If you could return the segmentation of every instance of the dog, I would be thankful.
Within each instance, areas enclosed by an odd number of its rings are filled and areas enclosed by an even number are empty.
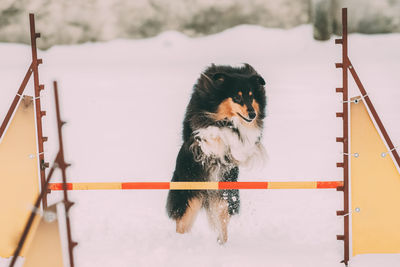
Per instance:
[[[236,182],[239,174],[239,167],[251,165],[255,160],[265,158],[265,151],[261,141],[266,104],[265,81],[249,64],[237,67],[212,64],[201,74],[193,88],[192,96],[186,110],[183,126],[183,143],[177,156],[175,170],[171,181],[176,182],[190,181],[195,182]],[[224,244],[228,239],[228,225],[230,217],[235,214],[239,213],[240,206],[239,190],[169,190],[166,208],[169,217],[176,221],[176,233],[183,233],[189,232],[200,209],[205,208],[209,222],[218,233],[217,243]]]

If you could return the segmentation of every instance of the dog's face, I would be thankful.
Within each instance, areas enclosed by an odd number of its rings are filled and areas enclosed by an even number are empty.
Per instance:
[[[213,79],[220,90],[221,94],[220,104],[218,106],[216,112],[216,119],[219,120],[236,118],[243,124],[249,126],[256,124],[257,120],[261,120],[264,116],[265,96],[265,92],[264,88],[265,82],[263,78],[257,74],[250,75],[218,73],[213,76]]]
[[[184,139],[187,140],[191,135],[193,131],[212,125],[229,126],[242,126],[259,130],[263,129],[263,120],[265,116],[266,101],[265,84],[264,80],[248,63],[240,67],[235,67],[223,65],[215,65],[213,64],[202,73],[194,86],[193,93],[185,115],[184,128]],[[225,123],[226,119],[233,123]]]

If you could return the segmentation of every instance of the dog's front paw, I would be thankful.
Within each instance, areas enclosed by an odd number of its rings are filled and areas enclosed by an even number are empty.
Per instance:
[[[220,236],[217,238],[217,243],[222,246],[222,245],[226,244],[227,240],[227,236],[224,237]]]
[[[222,158],[225,154],[226,147],[221,137],[221,132],[218,127],[212,126],[211,126],[204,129],[200,129],[195,132],[195,139],[198,145],[206,156],[214,156],[220,158]]]

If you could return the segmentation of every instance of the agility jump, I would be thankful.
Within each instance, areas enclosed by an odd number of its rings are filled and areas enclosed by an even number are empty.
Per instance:
[[[51,167],[46,180],[43,173],[49,164],[44,161],[43,142],[48,139],[42,136],[41,119],[45,114],[40,108],[40,91],[45,87],[39,84],[38,66],[43,60],[37,59],[36,40],[41,35],[35,32],[33,15],[30,16],[31,28],[32,62],[13,102],[0,128],[0,159],[9,160],[9,164],[0,164],[0,173],[2,177],[11,177],[2,181],[0,197],[3,203],[11,203],[0,212],[7,215],[7,220],[2,220],[0,230],[6,233],[0,241],[0,257],[13,257],[9,266],[13,267],[19,255],[31,258],[23,266],[34,266],[38,263],[32,263],[31,244],[35,244],[35,248],[42,247],[35,240],[37,236],[52,232],[51,236],[59,236],[59,230],[43,230],[39,225],[39,205],[42,201],[43,215],[55,213],[54,207],[47,208],[46,195],[53,191],[64,190],[64,210],[68,219],[68,211],[73,203],[69,202],[66,193],[71,190],[193,190],[254,189],[335,189],[344,193],[344,208],[335,214],[344,217],[344,233],[336,237],[344,242],[344,258],[342,262],[347,265],[351,255],[374,253],[400,253],[400,213],[397,212],[400,205],[400,176],[399,172],[400,158],[350,60],[347,53],[347,9],[342,9],[342,38],[334,40],[336,44],[342,45],[342,62],[335,64],[337,68],[342,68],[342,86],[335,91],[343,94],[343,111],[335,115],[343,121],[343,136],[337,137],[336,141],[343,144],[343,161],[336,164],[338,168],[343,168],[344,181],[267,182],[124,182],[102,183],[67,183],[65,169],[69,166],[64,161],[61,130],[63,123],[59,115],[58,100],[56,98],[60,150],[55,162],[63,171],[63,183],[48,183],[56,166]],[[348,99],[348,70],[352,76],[360,90],[361,96]],[[22,96],[24,89],[32,73],[34,74],[35,97]],[[69,266],[74,267],[72,250],[76,244],[71,238],[70,228],[68,230]],[[42,266],[60,266],[60,258],[47,265],[43,261],[43,257],[38,257]],[[22,164],[29,167],[26,173],[20,173],[20,169],[11,167]],[[32,204],[36,201],[33,213],[22,208],[28,203]],[[20,240],[15,248],[14,236],[23,233]],[[13,193],[21,197],[10,202],[10,197]],[[21,186],[27,190],[21,195]]]

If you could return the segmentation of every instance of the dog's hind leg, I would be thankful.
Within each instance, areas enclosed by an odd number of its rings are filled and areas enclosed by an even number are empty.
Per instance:
[[[220,199],[216,199],[212,201],[210,201],[207,211],[207,213],[209,221],[213,227],[217,230],[218,234],[218,240],[217,238],[218,243],[222,245],[223,244],[227,242],[228,238],[228,226],[230,218],[230,215],[228,209],[228,203],[226,200]]]
[[[202,206],[202,199],[198,198],[194,198],[190,200],[189,199],[188,205],[185,212],[181,218],[176,219],[176,232],[182,234],[190,231],[191,227],[192,227],[196,217],[198,213]]]

